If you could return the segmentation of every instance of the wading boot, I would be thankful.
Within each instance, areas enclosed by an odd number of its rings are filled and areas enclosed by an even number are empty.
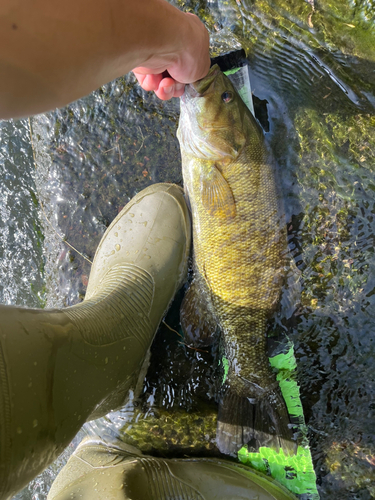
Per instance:
[[[245,466],[224,460],[206,459],[161,459],[143,455],[135,448],[119,442],[118,446],[108,445],[98,441],[88,440],[82,442],[58,476],[52,486],[47,500],[69,500],[73,499],[88,500],[287,500],[296,500],[295,496],[274,480]]]
[[[99,417],[123,404],[130,390],[136,391],[143,380],[148,351],[158,326],[177,290],[185,280],[190,242],[190,220],[181,188],[170,184],[157,184],[145,189],[133,198],[112,223],[101,240],[94,259],[85,300],[80,304],[61,310],[42,310],[0,306],[0,500],[11,497],[54,460],[69,443],[85,421]]]

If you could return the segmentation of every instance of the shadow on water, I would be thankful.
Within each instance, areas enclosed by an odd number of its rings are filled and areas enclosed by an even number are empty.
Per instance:
[[[374,3],[370,0],[303,1],[231,1],[182,1],[175,4],[202,17],[211,33],[221,33],[247,50],[254,96],[263,103],[263,123],[269,122],[266,137],[278,162],[287,215],[290,250],[301,273],[302,288],[298,318],[290,326],[282,306],[276,323],[286,326],[295,346],[299,382],[321,499],[366,500],[375,497],[375,386],[374,382],[375,318],[374,192],[375,188],[375,72]],[[68,306],[83,299],[91,265],[68,248],[44,222],[45,262],[41,254],[41,235],[34,201],[39,197],[54,228],[92,261],[96,246],[109,223],[134,194],[153,182],[181,182],[180,154],[176,134],[179,109],[178,101],[162,103],[139,88],[130,74],[62,109],[32,119],[33,138],[38,160],[34,189],[28,170],[20,166],[32,161],[26,121],[1,123],[2,184],[8,193],[22,192],[22,202],[4,198],[1,205],[2,259],[12,263],[9,273],[2,264],[1,277],[6,276],[9,283],[2,292],[2,301],[38,306],[38,295],[43,297],[42,271],[44,266],[48,306]],[[146,452],[203,455],[215,454],[216,407],[214,377],[218,374],[211,354],[187,349],[179,335],[163,325],[154,341],[150,368],[140,400],[131,400],[120,416],[123,436]],[[45,498],[45,490],[57,471],[55,465],[18,498]],[[178,302],[168,315],[167,324],[179,331]],[[12,261],[15,242],[26,251]],[[25,224],[18,227],[19,219],[9,208],[16,205]],[[106,423],[101,422],[101,432],[112,432]],[[15,155],[3,144],[15,144]],[[3,178],[13,180],[7,188]],[[4,234],[20,235],[8,240]]]

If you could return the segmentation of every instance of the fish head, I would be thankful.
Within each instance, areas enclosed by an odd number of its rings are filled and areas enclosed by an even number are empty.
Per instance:
[[[184,94],[181,98],[181,107],[178,136],[182,150],[199,158],[224,163],[233,161],[238,157],[246,142],[245,123],[246,117],[249,112],[246,106],[230,81],[221,71],[218,66],[213,65],[206,77],[194,83],[186,85]]]

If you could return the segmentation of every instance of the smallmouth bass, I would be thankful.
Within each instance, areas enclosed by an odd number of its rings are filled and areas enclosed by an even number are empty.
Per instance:
[[[182,98],[178,135],[181,150],[184,185],[191,209],[193,224],[194,278],[182,305],[181,320],[185,333],[199,343],[208,339],[219,326],[224,355],[228,362],[228,372],[220,397],[216,440],[221,453],[233,454],[246,444],[256,450],[265,445],[292,455],[296,451],[289,416],[277,381],[268,361],[266,334],[268,320],[280,297],[287,248],[283,210],[276,186],[274,167],[266,148],[262,130],[226,76],[214,65],[204,79],[187,86]]]

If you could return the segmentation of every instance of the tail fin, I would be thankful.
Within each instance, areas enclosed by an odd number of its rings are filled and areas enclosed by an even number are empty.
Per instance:
[[[286,406],[279,387],[274,386],[271,390],[265,391],[261,398],[253,399],[249,393],[249,397],[239,396],[229,385],[225,386],[219,407],[216,442],[218,447],[221,452],[229,455],[234,454],[244,445],[249,445],[250,449],[257,451],[261,447],[268,447],[278,451],[281,447],[286,455],[294,455],[297,450],[297,444],[293,437],[293,432],[289,425],[290,421]]]

